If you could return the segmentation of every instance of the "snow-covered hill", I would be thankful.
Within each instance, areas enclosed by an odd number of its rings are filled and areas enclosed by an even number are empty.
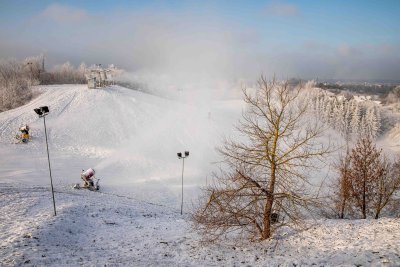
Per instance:
[[[27,105],[0,114],[0,155],[5,161],[7,168],[0,170],[0,176],[4,179],[42,185],[48,184],[47,158],[45,147],[43,120],[38,118],[33,109],[43,105],[49,105],[50,113],[46,118],[49,140],[52,169],[56,187],[79,182],[79,172],[90,167],[95,169],[104,189],[140,195],[145,199],[161,202],[168,200],[169,203],[180,202],[179,187],[181,183],[182,162],[176,156],[176,152],[190,151],[190,156],[185,162],[185,186],[189,192],[206,183],[207,177],[213,167],[211,163],[217,159],[214,148],[221,140],[223,134],[231,131],[233,124],[240,115],[241,101],[225,101],[204,103],[200,105],[195,102],[187,104],[177,101],[173,101],[116,86],[97,90],[88,90],[85,84],[37,87],[43,93]],[[26,123],[31,127],[32,142],[26,145],[18,145],[12,144],[19,127]]]
[[[104,266],[295,266],[300,265],[347,266],[356,265],[361,266],[400,266],[400,219],[361,220],[357,221],[335,220],[310,221],[299,233],[284,228],[271,240],[254,244],[201,244],[200,239],[191,228],[188,212],[192,200],[196,199],[199,187],[207,184],[207,177],[215,166],[211,163],[218,160],[214,147],[220,143],[222,136],[232,134],[233,125],[240,116],[243,104],[240,100],[200,101],[196,98],[184,102],[165,99],[116,86],[98,90],[89,90],[83,85],[64,85],[60,86],[42,86],[34,89],[42,94],[26,105],[0,114],[0,266],[78,266]],[[53,216],[43,124],[43,119],[38,118],[33,109],[45,105],[50,106],[50,113],[46,118],[56,202],[58,214]],[[71,185],[80,181],[80,170],[93,167],[101,181],[102,190],[98,192],[71,189]],[[190,150],[190,156],[185,162],[184,185],[185,206],[183,217],[179,213],[182,161],[177,158],[176,153]],[[13,144],[19,127],[24,124],[30,124],[32,140],[27,144]]]

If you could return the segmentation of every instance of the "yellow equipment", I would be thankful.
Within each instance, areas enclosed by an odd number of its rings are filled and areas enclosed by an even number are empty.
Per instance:
[[[20,129],[19,129],[21,133],[20,136],[17,136],[17,139],[19,139],[23,142],[25,143],[29,141],[30,136],[29,135],[29,126],[27,125],[20,127]]]
[[[29,140],[29,133],[22,133],[21,135],[21,139],[23,140],[26,139],[24,140]]]

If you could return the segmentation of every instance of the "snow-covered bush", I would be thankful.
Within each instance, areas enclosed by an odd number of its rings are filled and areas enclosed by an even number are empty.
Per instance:
[[[83,62],[77,69],[69,62],[65,63],[60,65],[56,65],[53,69],[53,71],[47,73],[42,77],[41,82],[43,84],[84,84],[87,82],[85,76],[86,66]]]
[[[30,68],[26,64],[22,64],[14,60],[0,62],[0,112],[15,108],[20,106],[24,104],[32,98],[31,84],[37,84],[37,80],[31,75]]]
[[[39,55],[41,56],[34,56],[25,58],[22,63],[23,69],[28,78],[32,81],[32,85],[36,85],[40,83],[41,76],[44,72],[44,68],[43,63],[44,65],[44,61],[43,55]]]
[[[391,92],[389,92],[386,98],[387,103],[396,103],[400,102],[400,85],[396,86]]]

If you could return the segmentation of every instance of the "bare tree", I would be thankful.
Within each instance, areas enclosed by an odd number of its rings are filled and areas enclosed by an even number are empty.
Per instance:
[[[194,220],[201,231],[210,238],[214,238],[231,233],[238,235],[243,235],[252,239],[268,239],[277,227],[289,222],[297,222],[303,212],[310,208],[309,204],[315,199],[307,189],[309,178],[305,170],[313,165],[312,158],[322,159],[323,155],[327,153],[329,148],[316,141],[322,132],[322,127],[316,123],[311,125],[305,116],[308,108],[308,101],[301,96],[302,86],[291,88],[287,82],[278,82],[274,79],[270,83],[262,76],[258,82],[258,90],[253,94],[244,88],[244,100],[248,104],[248,108],[244,113],[237,129],[246,140],[242,141],[226,139],[219,151],[223,157],[228,170],[215,175],[214,184],[209,186],[205,189],[205,196],[206,202],[194,213]]]
[[[375,219],[378,219],[380,215],[382,210],[389,204],[389,202],[393,200],[395,193],[399,191],[400,187],[400,161],[398,158],[397,161],[391,164],[386,162],[387,160],[382,161],[383,167],[385,171],[382,176],[380,176],[378,180],[375,188],[376,192],[373,201]]]
[[[361,212],[363,219],[367,218],[367,214],[371,205],[373,203],[379,181],[384,178],[386,170],[385,165],[382,161],[381,156],[381,150],[378,150],[369,138],[360,138],[353,149],[350,156],[351,166],[348,171],[351,191],[352,191],[352,197],[355,201],[355,204]]]
[[[337,181],[335,185],[336,189],[334,197],[334,202],[340,218],[344,218],[345,213],[355,215],[355,210],[359,210],[364,220],[369,215],[373,215],[376,220],[388,204],[394,205],[396,193],[400,190],[400,160],[398,159],[392,163],[383,155],[381,150],[377,149],[369,137],[366,138],[360,138],[350,154],[346,152],[346,156],[341,158],[340,163],[336,166],[338,170],[339,174]]]
[[[346,211],[349,208],[351,199],[351,194],[349,172],[350,163],[349,162],[350,157],[348,151],[346,151],[346,155],[341,157],[336,167],[339,173],[338,179],[334,185],[335,191],[334,201],[336,205],[336,210],[340,219],[342,219],[345,217]]]

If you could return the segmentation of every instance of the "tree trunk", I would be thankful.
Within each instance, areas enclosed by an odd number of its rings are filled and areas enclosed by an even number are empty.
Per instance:
[[[271,237],[271,217],[274,199],[274,192],[276,176],[275,174],[276,170],[276,166],[273,162],[273,164],[271,164],[271,181],[270,181],[266,205],[265,203],[264,216],[263,221],[264,227],[261,240],[262,239],[263,240],[267,239]]]
[[[341,209],[340,213],[339,218],[342,219],[344,218],[344,214],[346,199],[344,196],[341,204]]]
[[[384,205],[382,205],[383,195],[384,188],[383,183],[383,179],[381,176],[379,186],[379,195],[377,205],[376,203],[375,219],[378,219],[381,211]]]
[[[267,201],[265,207],[263,222],[264,226],[262,235],[261,239],[263,240],[267,239],[271,237],[271,217],[273,202],[273,198],[270,194],[267,198]]]
[[[380,210],[381,209],[377,210],[375,215],[375,219],[378,219],[380,214]]]
[[[363,219],[366,219],[366,179],[364,175],[363,187],[362,204],[362,211]]]

